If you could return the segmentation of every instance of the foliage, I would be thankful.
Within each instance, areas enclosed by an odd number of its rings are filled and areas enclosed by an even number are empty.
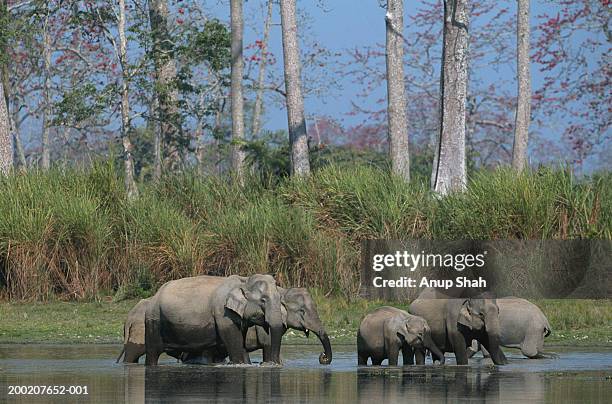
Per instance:
[[[121,178],[112,163],[96,163],[92,169],[54,169],[47,173],[17,173],[1,180],[0,216],[0,296],[11,299],[89,299],[108,293],[117,293],[117,298],[146,295],[168,280],[203,273],[224,275],[238,273],[271,272],[285,285],[318,287],[325,293],[337,293],[352,296],[357,293],[360,240],[367,238],[405,239],[412,238],[447,239],[570,239],[579,238],[612,239],[612,182],[609,173],[578,181],[568,170],[543,170],[517,175],[509,169],[474,173],[466,192],[441,199],[432,195],[427,184],[417,180],[409,184],[388,174],[387,170],[366,165],[329,165],[317,170],[312,178],[304,180],[287,178],[267,183],[254,176],[248,179],[244,187],[220,177],[204,177],[193,172],[165,176],[158,184],[141,183],[141,198],[127,201]]]

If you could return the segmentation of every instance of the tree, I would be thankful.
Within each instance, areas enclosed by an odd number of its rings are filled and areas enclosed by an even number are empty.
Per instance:
[[[119,11],[117,28],[119,37],[119,49],[118,56],[122,71],[121,92],[121,111],[122,133],[122,140],[124,155],[125,183],[126,193],[129,199],[135,198],[138,194],[134,178],[134,165],[131,152],[132,146],[130,138],[131,124],[129,97],[129,82],[130,78],[127,45],[127,40],[125,32],[126,18],[126,9],[125,0],[119,0]]]
[[[43,22],[43,59],[44,63],[43,74],[43,101],[42,134],[41,142],[42,150],[40,165],[43,170],[48,170],[50,167],[50,138],[49,138],[52,119],[51,114],[52,110],[51,99],[51,86],[52,74],[51,70],[52,54],[52,40],[50,31],[51,19],[51,4],[47,2],[44,10],[45,16]]]
[[[291,176],[304,177],[310,175],[310,168],[308,142],[304,110],[304,103],[302,94],[300,54],[297,35],[296,0],[280,0],[284,69],[289,136],[291,149]]]
[[[388,113],[387,111],[389,147],[389,154],[393,173],[408,181],[410,180],[409,148],[407,119],[406,114],[406,102],[403,61],[404,48],[403,35],[403,0],[387,0],[386,27],[386,59],[387,81]]]
[[[252,125],[252,137],[257,137],[261,129],[261,121],[263,98],[265,79],[265,74],[267,63],[267,53],[270,29],[273,9],[273,0],[267,0],[267,12],[264,24],[263,40],[258,44],[261,51],[260,63],[256,88],[256,97],[254,107]]]
[[[8,45],[8,24],[9,20],[8,7],[6,0],[0,0],[0,87],[3,91],[0,91],[0,174],[7,174],[11,168],[13,163],[13,153],[10,135],[10,119],[8,110],[9,100],[7,87],[9,82],[8,71],[7,47]]]
[[[440,100],[439,135],[434,160],[431,185],[433,190],[442,195],[465,188],[467,182],[466,173],[466,107],[468,76],[468,46],[469,40],[468,27],[469,23],[468,0],[444,0],[444,16],[442,62],[440,85]]]
[[[153,42],[152,57],[154,62],[156,82],[155,89],[157,97],[157,118],[160,123],[160,134],[162,141],[158,143],[163,144],[170,168],[176,168],[180,162],[180,151],[185,145],[185,141],[182,137],[182,131],[181,118],[178,110],[177,71],[174,56],[174,48],[168,25],[169,14],[167,0],[148,0],[151,31]],[[155,168],[155,173],[162,171]],[[161,156],[158,163],[161,164]]]
[[[527,164],[527,154],[529,125],[531,120],[531,86],[530,57],[529,53],[530,47],[530,21],[529,14],[530,0],[517,0],[518,4],[517,19],[517,78],[518,92],[515,123],[514,134],[514,141],[512,157],[512,167],[519,171],[523,170]]]
[[[242,89],[243,71],[244,62],[243,59],[243,5],[242,0],[230,0],[231,39],[231,106],[232,128],[232,169],[239,182],[243,182],[245,159],[246,155],[243,149],[244,135],[244,102]]]
[[[0,90],[1,88],[0,97],[0,174],[6,175],[11,169],[13,165],[13,150],[10,133],[10,128],[9,117],[5,97],[3,96],[4,92],[4,87],[2,82],[0,79]]]

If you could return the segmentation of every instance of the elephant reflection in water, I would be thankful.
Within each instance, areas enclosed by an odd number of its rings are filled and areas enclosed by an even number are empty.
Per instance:
[[[196,399],[208,402],[219,402],[238,401],[242,402],[259,401],[267,397],[280,395],[280,374],[279,369],[266,369],[228,368],[204,369],[194,366],[173,367],[160,368],[145,368],[145,402],[175,402],[187,401]]]
[[[157,368],[149,367],[144,368],[145,392],[143,396],[144,401],[137,400],[134,402],[169,402],[194,401],[217,402],[225,404],[229,402],[281,402],[308,401],[327,398],[330,384],[331,372],[315,372],[289,371],[276,368],[246,367],[217,367],[213,369],[187,365],[188,366],[166,366]],[[135,397],[135,393],[131,393],[130,398]]]
[[[544,379],[535,373],[511,374],[501,374],[497,369],[450,367],[442,369],[426,368],[417,369],[386,369],[382,374],[380,369],[360,368],[358,372],[357,383],[357,395],[360,403],[370,403],[375,400],[381,402],[402,402],[411,401],[429,403],[466,401],[503,402],[515,400],[517,391],[530,402],[535,401],[543,401],[545,397]]]

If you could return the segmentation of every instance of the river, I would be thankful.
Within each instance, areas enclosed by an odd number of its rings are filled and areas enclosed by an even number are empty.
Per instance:
[[[284,367],[280,368],[255,365],[245,366],[209,366],[180,364],[170,357],[163,357],[158,367],[147,367],[141,364],[116,364],[115,359],[120,349],[119,345],[0,345],[0,403],[5,399],[17,402],[84,402],[133,403],[154,402],[180,403],[195,402],[241,403],[258,402],[312,402],[357,403],[436,402],[561,402],[612,402],[612,349],[590,348],[586,349],[546,348],[559,354],[557,359],[527,360],[518,351],[506,350],[510,363],[499,367],[490,365],[481,358],[471,359],[468,366],[454,366],[453,354],[447,354],[447,366],[377,367],[357,367],[355,346],[334,346],[333,364],[327,366],[319,365],[317,359],[320,348],[316,346],[283,346]],[[9,389],[24,392],[23,388],[9,386],[64,386],[63,395],[32,395],[8,394]],[[257,363],[262,358],[254,353],[252,360]],[[69,396],[69,392],[82,394]]]

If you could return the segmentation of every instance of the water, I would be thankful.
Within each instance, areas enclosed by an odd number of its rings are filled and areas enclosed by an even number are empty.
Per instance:
[[[157,367],[114,364],[120,347],[111,345],[0,345],[0,403],[6,399],[19,402],[128,402],[132,403],[159,402],[175,403],[198,402],[243,403],[254,402],[324,402],[347,403],[444,402],[555,402],[609,402],[612,398],[612,349],[594,349],[578,350],[556,349],[559,359],[527,360],[517,351],[506,350],[511,364],[501,367],[491,366],[482,359],[472,359],[469,366],[453,367],[454,357],[447,353],[447,366],[416,366],[401,368],[375,367],[358,368],[354,346],[334,346],[334,358],[331,366],[318,365],[319,346],[283,346],[284,368],[257,366],[204,366],[180,364],[166,356]],[[7,391],[10,385],[35,385],[82,386],[87,388],[87,395],[8,396]],[[252,355],[253,361],[261,361],[261,356]]]

